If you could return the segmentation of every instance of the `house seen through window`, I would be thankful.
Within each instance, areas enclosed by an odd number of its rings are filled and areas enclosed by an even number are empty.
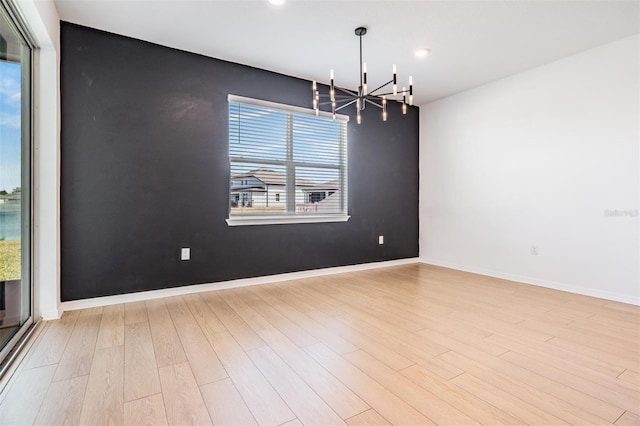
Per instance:
[[[232,225],[274,223],[333,221],[347,221],[347,117],[341,115],[335,119],[324,114],[316,116],[315,111],[230,95],[229,100],[229,123],[230,199],[228,224]]]

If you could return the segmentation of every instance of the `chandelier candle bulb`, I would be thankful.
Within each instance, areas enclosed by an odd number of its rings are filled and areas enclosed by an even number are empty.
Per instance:
[[[383,121],[387,121],[387,101],[385,96],[383,96],[382,100],[383,110],[382,115]]]
[[[366,63],[363,63],[363,95],[366,95],[367,93],[367,68]]]
[[[409,105],[413,105],[413,80],[411,75],[409,78]]]
[[[335,101],[334,79],[334,71],[332,68],[330,71],[330,98],[332,102]]]
[[[403,96],[402,111],[403,115],[407,113],[406,95],[406,87],[403,87],[402,90]]]
[[[396,64],[393,64],[393,95],[397,95],[397,71]]]

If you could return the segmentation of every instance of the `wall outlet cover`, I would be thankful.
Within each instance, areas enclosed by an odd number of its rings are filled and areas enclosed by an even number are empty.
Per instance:
[[[181,248],[181,260],[190,260],[190,248]]]

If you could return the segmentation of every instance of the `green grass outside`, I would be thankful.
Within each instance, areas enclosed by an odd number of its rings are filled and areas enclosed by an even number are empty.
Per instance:
[[[0,281],[5,281],[19,279],[21,275],[21,245],[19,240],[2,240],[0,243]]]

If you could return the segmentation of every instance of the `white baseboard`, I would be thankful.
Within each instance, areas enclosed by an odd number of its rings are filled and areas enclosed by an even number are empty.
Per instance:
[[[43,319],[53,319],[60,318],[61,314],[66,311],[111,305],[115,304],[149,300],[172,296],[183,295],[208,291],[234,288],[307,278],[366,270],[401,265],[420,262],[418,258],[404,259],[335,267],[258,277],[211,283],[192,285],[140,292],[70,301],[61,303],[57,316],[52,312],[42,313]]]
[[[428,258],[421,258],[420,262],[427,264],[449,268],[472,273],[524,283],[547,288],[588,296],[619,302],[640,306],[640,299],[636,298],[632,296],[614,293],[562,283],[506,273],[475,267],[471,267],[450,263]]]
[[[59,308],[58,310],[47,311],[45,312],[41,312],[41,319],[44,320],[53,320],[60,319],[63,312],[63,310]]]

